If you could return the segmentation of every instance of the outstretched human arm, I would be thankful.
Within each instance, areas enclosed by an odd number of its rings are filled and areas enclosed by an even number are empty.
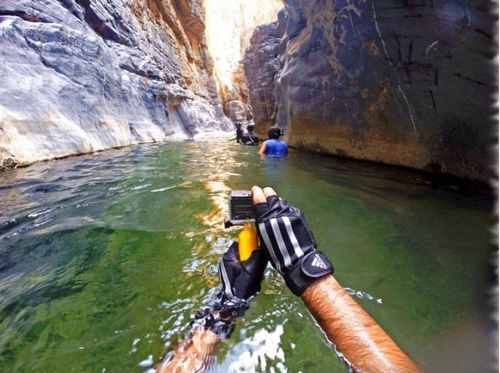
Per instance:
[[[419,371],[415,363],[398,346],[382,328],[346,291],[332,276],[333,268],[327,258],[316,249],[316,242],[301,211],[278,198],[274,189],[254,187],[252,191],[257,215],[257,226],[263,245],[268,252],[273,265],[283,276],[288,286],[295,294],[300,296],[330,340],[352,365],[355,371],[368,372],[414,373]]]
[[[363,372],[393,372],[410,373],[419,371],[417,367],[407,354],[403,352],[393,340],[381,327],[347,292],[337,281],[333,276],[326,276],[312,284],[305,290],[301,297],[307,307],[328,337],[343,354],[356,370]]]
[[[206,307],[196,315],[195,325],[189,337],[178,346],[172,354],[156,368],[156,373],[188,373],[201,371],[209,365],[211,356],[216,349],[219,342],[230,334],[236,318],[242,315],[249,307],[248,300],[260,291],[260,285],[268,263],[267,254],[262,250],[255,250],[248,259],[242,262],[239,257],[238,242],[232,242],[226,252],[219,261],[219,273],[222,289],[215,304]]]
[[[184,373],[201,371],[207,364],[211,355],[212,355],[221,339],[213,332],[207,329],[199,328],[193,332],[193,335],[179,345],[173,354],[172,359],[166,360],[159,365],[156,370],[156,373]]]

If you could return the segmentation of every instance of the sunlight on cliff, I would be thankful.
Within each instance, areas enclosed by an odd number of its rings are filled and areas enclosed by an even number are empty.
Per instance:
[[[256,27],[260,25],[274,22],[277,18],[278,11],[283,8],[283,4],[281,0],[205,0],[207,40],[209,51],[214,61],[216,75],[219,83],[231,89],[233,83],[233,74],[238,70],[239,64],[244,55],[245,51],[249,44],[251,36]]]

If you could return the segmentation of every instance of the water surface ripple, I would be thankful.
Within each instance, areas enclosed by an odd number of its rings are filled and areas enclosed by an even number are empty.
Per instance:
[[[217,260],[236,231],[225,231],[222,226],[226,211],[226,193],[232,188],[250,188],[253,184],[272,185],[289,200],[304,209],[321,248],[335,263],[336,276],[391,335],[429,371],[485,371],[489,360],[488,299],[490,244],[490,201],[480,197],[466,196],[444,189],[431,189],[424,177],[405,171],[293,152],[286,160],[260,160],[253,148],[222,142],[150,144],[43,163],[1,174],[0,185],[0,372],[143,372],[188,333],[192,317],[218,285]],[[216,372],[345,372],[344,367],[299,300],[290,294],[275,271],[268,269],[263,290],[236,328],[230,339],[222,343],[210,369]]]

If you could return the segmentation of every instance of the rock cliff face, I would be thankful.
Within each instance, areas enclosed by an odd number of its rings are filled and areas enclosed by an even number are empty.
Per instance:
[[[490,14],[492,3],[486,0],[406,1],[384,0],[287,0],[285,9],[280,15],[278,23],[257,29],[245,57],[245,71],[250,87],[250,98],[258,131],[262,132],[273,123],[285,128],[290,144],[308,150],[417,168],[486,181],[491,177],[489,147],[493,141],[493,98],[495,93],[496,77],[493,66],[495,17]]]
[[[283,8],[283,2],[279,0],[205,0],[207,16],[207,33],[209,50],[215,62],[215,73],[218,80],[219,92],[222,99],[225,113],[233,122],[241,124],[243,128],[252,123],[252,110],[249,105],[249,93],[242,63],[245,52],[250,43],[250,39],[256,27],[276,20],[278,12]]]
[[[26,164],[36,161],[149,141],[159,141],[171,137],[188,137],[204,131],[228,130],[233,127],[224,115],[213,77],[213,65],[208,55],[205,38],[204,8],[201,0],[1,0],[0,5],[0,112],[0,165]]]

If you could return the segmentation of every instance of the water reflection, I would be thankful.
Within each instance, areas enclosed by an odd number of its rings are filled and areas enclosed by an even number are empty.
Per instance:
[[[39,164],[2,174],[0,181],[0,329],[0,365],[10,371],[50,372],[67,371],[144,371],[187,335],[192,317],[212,295],[218,283],[216,262],[237,230],[222,229],[227,212],[227,192],[231,189],[247,189],[254,184],[271,185],[306,212],[321,247],[333,260],[338,278],[402,345],[425,366],[446,368],[432,352],[455,342],[465,346],[469,333],[461,332],[464,325],[486,341],[488,309],[479,294],[485,293],[489,253],[489,200],[431,189],[419,175],[291,152],[286,160],[260,160],[253,148],[221,143],[152,144]],[[262,293],[256,298],[247,314],[239,321],[231,338],[222,344],[212,364],[212,371],[320,371],[345,372],[345,368],[309,316],[299,299],[290,294],[275,271],[268,269]],[[488,353],[471,344],[469,354],[488,360]]]

